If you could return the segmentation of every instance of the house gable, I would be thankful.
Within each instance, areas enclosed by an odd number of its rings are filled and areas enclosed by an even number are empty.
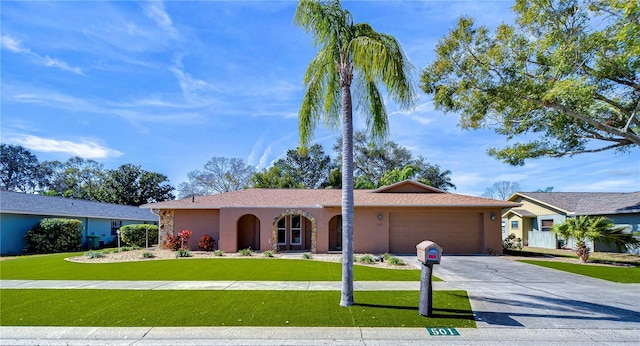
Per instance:
[[[446,192],[428,185],[420,183],[410,180],[406,180],[390,185],[379,188],[373,191],[373,193],[446,193]]]

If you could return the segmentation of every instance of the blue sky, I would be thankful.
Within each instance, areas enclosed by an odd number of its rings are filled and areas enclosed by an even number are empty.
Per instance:
[[[103,163],[106,168],[115,168],[124,163],[138,164],[147,170],[166,174],[174,187],[186,180],[186,172],[199,169],[213,156],[238,157],[262,170],[298,144],[297,114],[304,90],[302,80],[306,67],[316,52],[308,35],[293,23],[296,1],[171,1],[161,2],[1,1],[1,106],[0,135],[3,143],[18,144],[30,149],[41,160],[64,160],[76,155]],[[498,180],[517,181],[525,192],[553,186],[555,191],[640,191],[640,149],[628,154],[603,153],[582,155],[571,158],[531,160],[521,167],[514,167],[497,161],[485,153],[488,148],[505,146],[505,139],[489,130],[463,131],[457,125],[459,116],[435,111],[429,97],[420,92],[419,104],[412,112],[400,111],[389,102],[391,140],[406,146],[432,163],[450,170],[456,193],[479,195]],[[414,67],[414,80],[419,83],[419,71],[434,59],[434,47],[463,14],[474,17],[478,23],[492,27],[513,20],[512,1],[390,1],[344,1],[342,6],[351,12],[356,22],[369,22],[376,30],[396,36]],[[329,153],[338,133],[319,128],[315,138]],[[356,128],[362,128],[362,122],[357,121]]]

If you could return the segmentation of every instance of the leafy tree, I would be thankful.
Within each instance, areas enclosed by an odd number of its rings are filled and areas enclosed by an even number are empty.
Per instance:
[[[86,160],[77,156],[69,159],[64,163],[57,161],[45,161],[41,163],[41,168],[43,172],[43,178],[39,184],[44,191],[49,195],[55,195],[73,198],[89,200],[99,200],[105,173],[104,165],[93,160]]]
[[[354,177],[359,184],[356,184],[357,188],[373,188],[381,185],[379,181],[385,173],[404,166],[411,163],[412,159],[412,154],[409,149],[395,142],[375,137],[362,130],[358,130],[353,134],[354,156]],[[338,137],[333,149],[337,155],[337,163],[341,162],[342,156],[342,137]]]
[[[28,150],[18,145],[14,145],[0,144],[0,189],[6,191],[29,192],[34,192],[41,174],[37,157]]]
[[[322,186],[326,186],[330,171],[332,167],[330,157],[324,153],[322,146],[318,144],[315,144],[308,148],[299,148],[295,150],[288,150],[285,158],[277,161],[274,165],[280,165],[284,173],[289,175],[304,188],[313,189],[319,188]]]
[[[271,167],[256,173],[252,176],[251,181],[254,187],[263,188],[299,188],[316,189],[328,185],[329,174],[332,167],[330,157],[324,153],[322,146],[318,144],[315,144],[308,149],[302,148],[288,150],[285,158],[277,160]]]
[[[517,182],[503,181],[496,181],[490,188],[486,188],[485,192],[482,196],[484,197],[502,200],[506,200],[521,188]]]
[[[417,180],[422,183],[439,189],[447,192],[451,188],[455,189],[456,187],[451,181],[451,170],[442,170],[439,165],[428,163],[421,155],[413,163],[419,168],[419,170],[416,175]]]
[[[615,246],[618,251],[640,246],[640,240],[634,234],[625,232],[626,227],[615,227],[612,221],[605,217],[597,217],[580,216],[566,219],[564,223],[553,225],[552,232],[561,237],[566,241],[573,238],[576,242],[576,253],[582,263],[586,263],[592,250],[587,246],[587,241],[595,242],[599,241],[604,243],[608,246]]]
[[[421,86],[426,93],[433,95],[436,109],[460,113],[460,127],[467,129],[494,127],[496,132],[511,140],[521,137],[523,141],[501,148],[491,148],[488,153],[498,159],[514,165],[522,165],[526,159],[542,157],[556,157],[609,150],[622,151],[637,149],[640,144],[640,8],[638,1],[618,0],[517,0],[515,6],[516,20],[514,25],[502,24],[492,33],[488,28],[475,26],[473,18],[461,17],[458,23],[436,46],[437,59],[422,71]]]
[[[256,168],[243,162],[245,161],[239,158],[213,157],[205,164],[202,170],[195,170],[188,173],[188,182],[181,183],[178,187],[179,196],[182,198],[190,196],[207,195],[234,191],[243,189],[247,187]]]
[[[396,168],[392,170],[385,172],[380,180],[380,186],[389,185],[409,179],[411,179],[417,175],[421,170],[418,166],[412,164],[408,164],[401,168]]]
[[[353,186],[353,152],[352,85],[359,110],[374,137],[384,136],[388,129],[387,111],[377,84],[384,85],[392,99],[402,107],[411,106],[415,99],[409,72],[410,66],[406,60],[398,42],[391,36],[377,32],[367,23],[354,23],[350,13],[342,8],[338,0],[324,1],[300,0],[295,15],[295,22],[313,35],[313,40],[319,50],[308,67],[304,80],[306,88],[299,116],[301,144],[305,148],[312,137],[313,131],[320,121],[337,127],[341,119],[342,129],[342,187],[343,261],[341,299],[340,306],[353,306]]]
[[[175,198],[172,192],[175,189],[167,183],[168,180],[166,176],[162,174],[143,170],[140,166],[131,164],[125,164],[114,170],[107,170],[100,196],[100,201],[110,203],[139,206],[143,204],[171,200]]]
[[[419,156],[415,159],[409,149],[393,141],[371,138],[363,131],[355,131],[354,136],[354,185],[356,189],[372,189],[397,182],[399,178],[412,179],[445,191],[455,187],[450,178],[451,170],[441,170],[440,166],[428,163],[424,157]],[[341,138],[339,138],[333,148],[340,159],[341,143]],[[408,166],[413,167],[412,174],[400,174]]]
[[[279,165],[275,165],[260,172],[254,173],[250,180],[250,185],[256,188],[304,188],[301,182],[296,182],[288,173],[283,171],[283,168]]]

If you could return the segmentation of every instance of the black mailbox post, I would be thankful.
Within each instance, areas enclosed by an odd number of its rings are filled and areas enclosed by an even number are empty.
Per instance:
[[[431,241],[424,241],[416,245],[418,260],[422,263],[421,270],[420,297],[419,313],[424,316],[432,316],[432,270],[434,264],[439,264],[442,256],[442,248],[437,244]]]

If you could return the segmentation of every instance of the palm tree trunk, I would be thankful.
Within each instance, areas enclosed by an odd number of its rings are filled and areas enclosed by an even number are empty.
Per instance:
[[[353,180],[353,133],[352,102],[350,88],[348,84],[343,82],[341,87],[342,107],[342,165],[343,169],[342,176],[342,224],[343,228],[342,237],[342,271],[341,306],[350,306],[354,304],[353,287],[353,225],[354,203]]]

